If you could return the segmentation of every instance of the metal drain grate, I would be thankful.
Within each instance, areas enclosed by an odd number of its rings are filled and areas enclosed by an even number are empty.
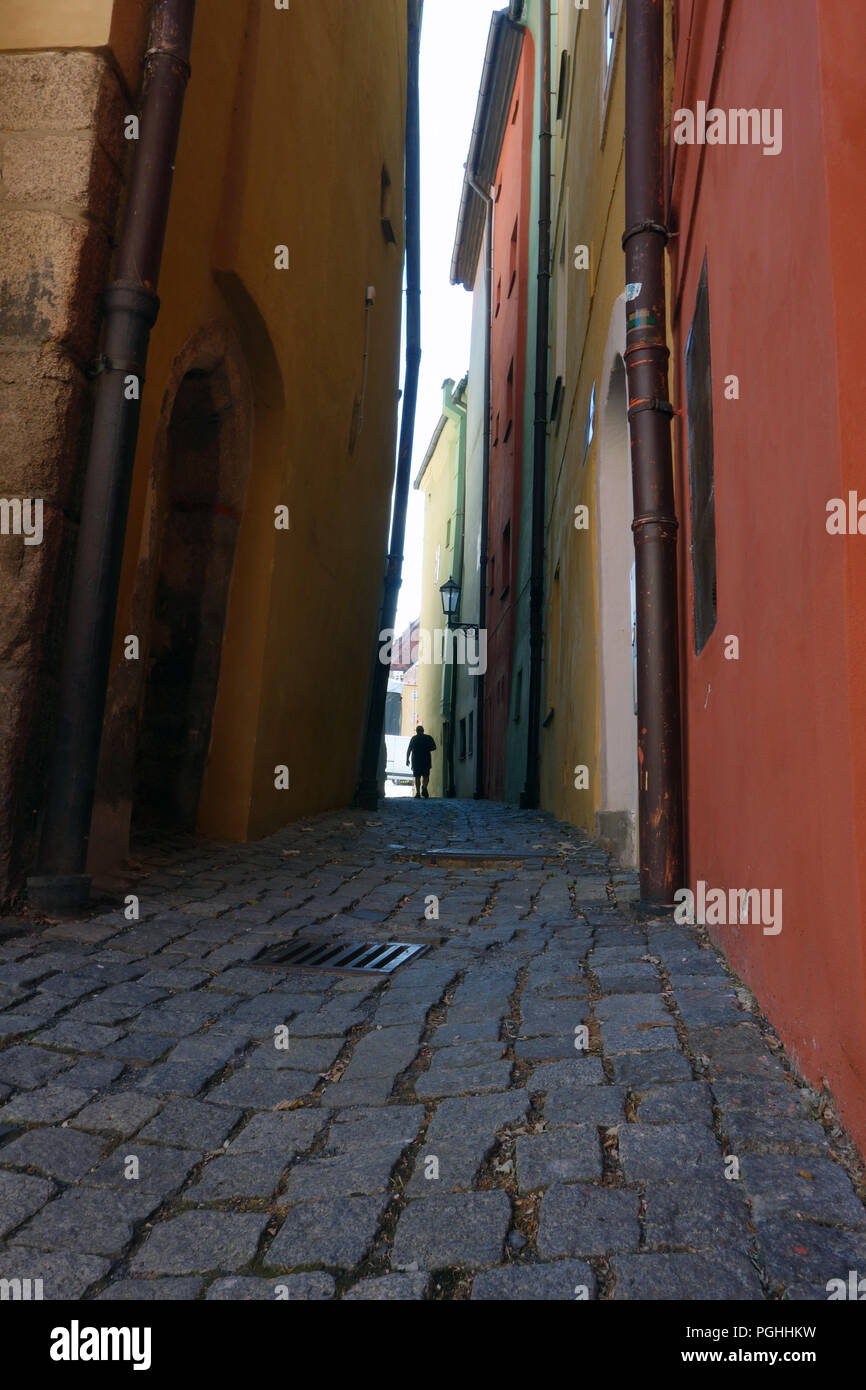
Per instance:
[[[430,943],[411,944],[396,942],[375,943],[365,942],[345,942],[337,943],[295,939],[268,947],[249,963],[255,966],[390,974],[402,965],[426,952]]]

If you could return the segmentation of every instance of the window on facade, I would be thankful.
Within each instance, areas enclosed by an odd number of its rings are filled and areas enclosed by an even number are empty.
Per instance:
[[[495,555],[491,555],[488,562],[489,582],[489,593],[492,594],[495,588]]]
[[[506,385],[506,417],[507,423],[504,438],[504,442],[511,436],[514,414],[514,362],[512,358],[509,368]]]
[[[603,18],[604,22],[604,42],[605,74],[609,71],[613,56],[616,32],[616,21],[618,17],[619,4],[617,0],[604,0]]]
[[[691,514],[691,553],[694,595],[695,651],[701,653],[716,623],[717,613],[716,537],[714,498],[714,463],[712,385],[707,265],[705,256],[699,284],[694,316],[686,344],[685,361]]]
[[[566,373],[568,318],[568,291],[569,277],[567,267],[568,233],[568,211],[566,206],[563,215],[563,228],[561,238],[559,261],[559,274],[556,281],[556,328],[555,351],[555,379],[560,383],[558,396],[554,387],[556,399],[551,409],[551,419],[555,419],[558,414]]]
[[[497,282],[494,317],[498,317],[501,308],[501,304],[502,282],[500,276]]]
[[[569,65],[569,56],[567,51],[563,50],[560,63],[559,78],[557,97],[556,117],[557,121],[562,121],[565,115],[566,99],[566,93]]]
[[[451,535],[452,533],[452,519],[448,518],[446,526],[446,548],[450,548],[452,543]]]
[[[467,754],[467,722],[465,718],[461,718],[458,727],[458,756],[461,761],[465,761]]]
[[[503,587],[500,596],[503,600],[509,591],[511,574],[511,528],[509,519],[502,531],[502,569],[501,580]]]
[[[515,221],[512,233],[509,252],[509,281],[508,298],[512,294],[516,280],[517,270],[517,260],[519,217]]]
[[[393,226],[392,195],[392,183],[387,166],[383,164],[381,168],[380,183],[380,220],[384,239],[390,244],[396,244],[396,237]]]
[[[467,756],[471,757],[473,755],[474,739],[474,711],[470,711],[468,718],[467,743]]]

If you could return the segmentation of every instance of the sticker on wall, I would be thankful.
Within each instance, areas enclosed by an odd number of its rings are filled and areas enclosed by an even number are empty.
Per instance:
[[[626,302],[630,302],[638,298],[642,290],[642,282],[626,284],[625,297]]]

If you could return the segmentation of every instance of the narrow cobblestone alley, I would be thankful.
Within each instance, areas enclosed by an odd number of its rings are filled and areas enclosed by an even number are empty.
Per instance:
[[[0,1210],[3,1214],[0,1279],[42,1278],[47,1298],[147,1299],[827,1299],[827,1281],[866,1266],[866,1213],[843,1160],[850,1151],[820,1121],[815,1094],[802,1087],[770,1031],[699,930],[638,919],[634,877],[617,872],[597,845],[547,816],[488,803],[391,801],[377,815],[353,811],[295,824],[264,842],[243,846],[177,844],[146,855],[136,883],[141,920],[126,922],[122,909],[4,937],[0,950]],[[328,940],[431,942],[429,950],[388,977],[251,967],[261,950],[296,933]]]

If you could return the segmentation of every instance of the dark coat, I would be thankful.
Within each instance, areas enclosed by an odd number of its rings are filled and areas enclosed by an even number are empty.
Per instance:
[[[430,772],[432,764],[431,753],[436,749],[437,745],[431,736],[425,733],[420,735],[416,734],[410,741],[407,751],[407,763],[411,760],[413,774],[426,774]]]

